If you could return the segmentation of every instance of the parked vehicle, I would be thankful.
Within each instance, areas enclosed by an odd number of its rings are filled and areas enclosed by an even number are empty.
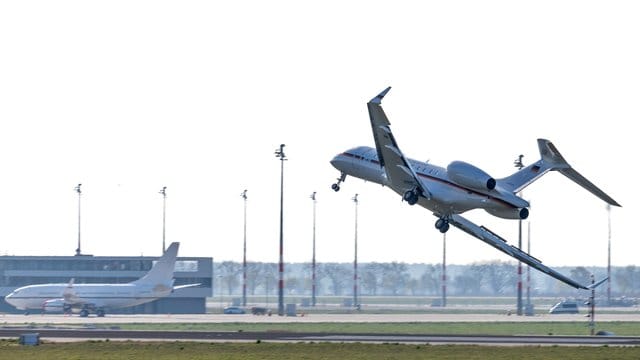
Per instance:
[[[254,315],[268,315],[266,314],[271,312],[270,311],[268,308],[264,307],[252,307],[251,309],[251,313]]]
[[[223,313],[226,314],[245,314],[245,310],[243,308],[235,306],[232,306],[224,308]]]
[[[578,304],[576,301],[570,300],[563,300],[553,306],[549,311],[550,314],[575,314],[579,313]]]

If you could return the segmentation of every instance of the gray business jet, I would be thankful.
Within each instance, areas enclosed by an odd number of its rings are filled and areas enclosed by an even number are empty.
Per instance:
[[[516,194],[549,171],[558,171],[610,205],[620,206],[617,202],[570,166],[553,144],[545,139],[538,139],[538,143],[541,159],[505,178],[495,179],[482,170],[468,163],[460,161],[453,161],[445,168],[407,158],[401,151],[390,129],[390,124],[380,102],[390,89],[390,86],[367,103],[376,148],[362,146],[351,149],[337,155],[331,160],[331,164],[341,172],[337,182],[331,186],[334,191],[340,191],[340,185],[348,175],[389,187],[401,196],[410,205],[418,204],[432,212],[438,218],[434,226],[444,234],[452,225],[505,253],[567,284],[579,289],[590,289],[604,282],[606,278],[592,285],[585,286],[542,264],[540,260],[514,246],[507,244],[506,240],[485,227],[476,225],[459,214],[474,209],[482,209],[495,216],[507,219],[527,219],[530,203]]]

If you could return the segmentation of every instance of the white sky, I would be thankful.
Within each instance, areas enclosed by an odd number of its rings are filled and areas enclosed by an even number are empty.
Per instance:
[[[611,209],[613,265],[638,265],[635,229],[639,199],[634,179],[638,151],[637,122],[640,117],[640,5],[633,1],[156,1],[5,1],[0,4],[0,253],[14,255],[73,255],[77,240],[77,196],[73,186],[82,182],[82,251],[96,255],[159,255],[162,241],[162,186],[167,186],[167,242],[181,241],[181,256],[212,256],[216,260],[242,260],[243,189],[248,189],[248,260],[278,261],[280,164],[273,151],[285,142],[285,262],[303,262],[311,259],[312,202],[308,195],[317,190],[317,261],[350,262],[353,258],[354,218],[353,194],[359,193],[359,261],[441,262],[442,236],[434,227],[435,217],[420,207],[410,207],[388,189],[349,177],[338,194],[329,189],[338,174],[328,162],[334,155],[356,145],[374,145],[365,103],[388,85],[394,87],[383,103],[402,150],[410,157],[445,166],[454,159],[471,162],[497,178],[511,174],[518,153],[529,163],[539,159],[536,138],[550,138],[572,165],[625,207]],[[552,172],[525,190],[524,196],[531,201],[532,254],[550,265],[604,266],[607,262],[607,213],[604,203],[559,174]],[[457,264],[510,258],[454,228],[447,234],[448,262]],[[517,221],[494,218],[479,210],[466,215],[517,244]]]

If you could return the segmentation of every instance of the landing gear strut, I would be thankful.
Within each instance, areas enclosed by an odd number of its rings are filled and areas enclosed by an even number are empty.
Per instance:
[[[440,218],[436,221],[435,226],[441,233],[446,233],[449,229],[449,223],[447,219],[445,218]]]
[[[332,184],[331,188],[336,192],[338,192],[340,189],[340,184],[345,181],[346,177],[346,173],[342,172],[341,171],[340,177],[336,179],[338,180],[336,183]]]

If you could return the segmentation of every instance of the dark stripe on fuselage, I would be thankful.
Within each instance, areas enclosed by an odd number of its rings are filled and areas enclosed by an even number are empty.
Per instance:
[[[462,186],[453,182],[429,175],[424,173],[416,172],[418,176],[429,179],[433,181],[437,181],[443,184],[462,190],[481,196],[485,196],[489,199],[497,202],[502,203],[513,208],[517,208],[514,205],[502,199],[494,197],[488,194],[480,192],[476,190]],[[375,164],[380,166],[380,162],[375,159],[368,159],[362,156],[345,152],[344,151],[343,155],[361,160],[367,161]]]

